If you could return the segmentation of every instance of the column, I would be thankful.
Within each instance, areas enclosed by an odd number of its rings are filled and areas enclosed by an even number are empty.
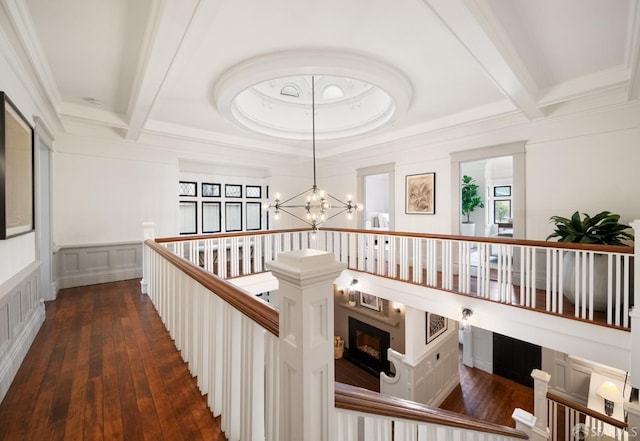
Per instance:
[[[281,441],[331,441],[333,437],[334,404],[335,400],[333,342],[334,326],[333,281],[348,265],[336,261],[333,254],[311,249],[280,253],[277,260],[267,263],[267,267],[279,281],[280,321],[279,349],[280,353],[279,369],[280,381],[280,423]]]

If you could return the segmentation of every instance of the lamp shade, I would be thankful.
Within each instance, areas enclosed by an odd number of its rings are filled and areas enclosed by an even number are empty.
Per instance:
[[[613,382],[609,381],[604,381],[598,388],[596,392],[599,396],[606,400],[613,401],[617,401],[621,399],[621,395],[619,390]]]

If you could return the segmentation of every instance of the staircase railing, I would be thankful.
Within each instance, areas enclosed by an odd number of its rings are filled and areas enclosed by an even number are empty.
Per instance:
[[[627,438],[627,424],[594,410],[551,393],[547,393],[548,413],[547,421],[552,440],[562,441],[592,439],[607,439],[621,441]]]
[[[224,278],[231,278],[265,271],[264,262],[276,259],[278,253],[299,249],[314,248],[333,253],[339,261],[347,263],[350,269],[424,286],[460,293],[512,305],[539,310],[626,329],[630,327],[629,312],[633,304],[633,247],[573,244],[500,238],[469,237],[361,230],[331,229],[315,233],[308,230],[288,230],[159,239],[170,250],[213,273]],[[567,296],[574,298],[572,303],[565,300]]]
[[[229,440],[281,440],[279,411],[281,395],[279,387],[279,313],[267,304],[235,286],[177,255],[152,240],[144,242],[145,280],[148,294],[194,376],[202,393],[207,395],[208,403],[213,415],[221,417],[221,427]],[[336,411],[335,439],[347,441],[385,439],[410,439],[420,441],[428,439],[493,440],[512,440],[529,438],[523,432],[395,398],[385,396],[336,383]]]

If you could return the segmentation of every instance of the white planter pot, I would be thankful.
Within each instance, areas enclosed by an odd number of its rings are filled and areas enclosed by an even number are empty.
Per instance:
[[[604,312],[607,308],[607,303],[608,289],[607,285],[608,259],[606,255],[596,255],[594,257],[593,267],[594,271],[594,281],[593,285],[594,299],[593,304],[594,310]],[[575,277],[575,252],[566,252],[563,258],[563,288],[564,296],[575,305],[576,288]],[[629,283],[630,299],[633,299],[633,264],[630,260],[630,279]],[[587,297],[587,306],[588,304],[588,298],[590,274],[589,266],[587,261],[586,271]],[[616,286],[612,285],[613,292],[612,301],[612,306],[615,307],[615,294]],[[582,295],[582,273],[580,273],[579,286],[580,290],[578,295]],[[614,259],[612,267],[612,274],[616,275],[616,263]],[[621,278],[624,274],[624,267],[620,269]],[[582,305],[582,296],[579,303]],[[582,270],[582,264],[579,269]],[[621,284],[621,291],[623,289]]]
[[[460,226],[460,235],[463,236],[475,236],[475,223],[461,223]]]

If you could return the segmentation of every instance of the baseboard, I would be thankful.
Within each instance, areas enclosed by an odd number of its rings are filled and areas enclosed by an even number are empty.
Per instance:
[[[105,283],[114,282],[124,280],[128,280],[142,277],[142,268],[138,269],[135,269],[123,271],[114,271],[101,273],[85,274],[74,276],[68,276],[58,279],[58,288],[61,289],[77,287]]]
[[[460,383],[460,379],[459,375],[454,375],[450,380],[448,384],[443,388],[441,392],[434,397],[428,405],[435,407],[439,407],[444,401],[454,390]]]
[[[474,359],[474,367],[490,374],[493,374],[493,364],[492,362],[477,360],[479,359]]]

